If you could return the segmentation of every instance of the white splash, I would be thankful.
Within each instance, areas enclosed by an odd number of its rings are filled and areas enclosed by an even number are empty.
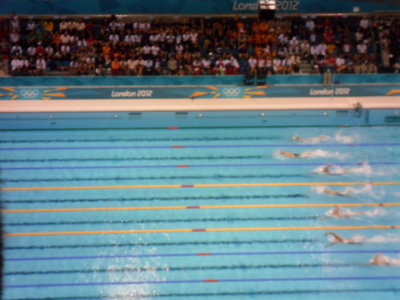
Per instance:
[[[359,167],[345,168],[335,165],[320,166],[313,170],[312,173],[321,174],[335,175],[348,174],[367,175],[370,175],[375,174],[371,166],[366,163],[364,163]]]
[[[383,190],[378,191],[374,191],[373,186],[369,184],[367,184],[361,188],[352,187],[350,186],[345,188],[343,191],[344,194],[353,196],[364,195],[368,196],[375,199],[380,199],[385,196],[386,192]]]
[[[346,243],[358,244],[362,243],[366,243],[368,240],[368,238],[362,235],[355,235],[348,239],[346,239]],[[333,236],[329,236],[327,240],[333,243],[336,243],[337,241],[337,239]]]
[[[141,282],[162,281],[166,279],[161,274],[165,273],[165,267],[160,265],[158,259],[152,258],[144,260],[143,258],[132,258],[128,260],[126,259],[117,260],[112,264],[108,266],[109,273],[107,271],[108,281],[113,282]],[[156,285],[148,283],[144,284],[122,285],[113,285],[105,287],[103,292],[106,300],[108,295],[109,296],[131,297],[137,299],[147,299],[152,295],[157,295],[158,291]],[[112,272],[112,270],[122,270],[118,272]]]
[[[355,137],[353,136],[345,136],[341,135],[341,134],[339,131],[337,134],[336,132],[334,139],[338,142],[346,144],[350,144],[354,142],[355,141]]]
[[[376,208],[372,210],[360,211],[352,211],[351,209],[345,208],[341,208],[340,211],[340,216],[338,216],[336,211],[333,209],[326,212],[325,215],[330,217],[337,218],[347,218],[360,216],[364,216],[372,218],[375,217],[380,217],[387,216],[388,214],[389,213],[381,208]]]
[[[385,195],[385,191],[384,190],[378,191],[374,191],[372,185],[368,184],[367,184],[360,188],[350,186],[345,188],[342,190],[332,190],[330,189],[326,186],[315,186],[311,187],[311,191],[318,194],[326,194],[342,196],[352,196],[365,195],[371,197],[375,199],[379,199],[383,197]]]
[[[289,160],[290,158],[290,157],[283,155],[282,154],[280,150],[275,150],[277,151],[274,151],[272,155],[274,155],[272,156],[280,160]]]
[[[322,135],[314,137],[308,138],[303,138],[297,135],[296,135],[291,138],[292,141],[297,141],[301,143],[312,144],[316,144],[318,143],[327,141],[331,139],[331,137],[326,135]]]
[[[400,235],[394,234],[381,234],[383,235],[379,235],[368,238],[367,241],[369,243],[400,243]]]
[[[385,210],[381,208],[375,208],[374,210],[370,210],[365,212],[365,215],[368,217],[380,217],[387,216],[389,213]]]
[[[320,149],[316,149],[314,150],[305,151],[299,155],[301,158],[337,158],[341,160],[343,160],[349,157],[350,156],[348,153],[332,152]]]

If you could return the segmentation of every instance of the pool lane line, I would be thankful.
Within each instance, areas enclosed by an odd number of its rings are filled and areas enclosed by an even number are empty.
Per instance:
[[[361,124],[359,125],[280,125],[258,126],[197,126],[199,127],[191,126],[180,126],[179,129],[182,130],[195,129],[199,130],[210,129],[252,129],[275,128],[351,128],[358,127],[362,128],[379,127],[399,127],[400,124],[379,124],[375,125],[371,124]],[[160,130],[167,129],[168,125],[163,127],[135,127],[113,128],[48,128],[45,129],[41,128],[19,129],[0,129],[0,132],[23,132],[25,131],[29,132],[36,131],[105,131],[110,130],[114,131],[131,130]]]
[[[7,191],[37,191],[60,190],[80,190],[123,189],[149,189],[172,188],[205,188],[228,187],[267,187],[290,186],[322,186],[326,185],[333,186],[340,186],[363,185],[400,185],[400,182],[299,182],[295,183],[248,183],[206,184],[191,184],[161,185],[138,185],[116,186],[85,186],[63,187],[26,187],[4,188],[0,188],[0,191],[6,192]]]
[[[2,204],[19,204],[48,203],[83,203],[90,202],[88,203],[99,202],[115,202],[119,203],[126,202],[148,202],[159,201],[168,202],[172,200],[177,201],[188,201],[211,200],[219,201],[220,200],[253,200],[258,199],[262,200],[271,199],[281,199],[285,198],[294,199],[309,199],[308,195],[297,193],[291,194],[278,194],[274,195],[268,194],[249,194],[245,196],[241,195],[237,196],[230,195],[220,196],[193,196],[161,197],[135,197],[123,198],[119,197],[107,198],[79,198],[73,199],[69,198],[65,198],[39,199],[32,199],[26,198],[23,200],[8,200],[2,199]]]
[[[286,255],[302,255],[325,254],[375,254],[377,253],[394,254],[400,253],[400,249],[389,250],[385,249],[374,249],[372,250],[336,250],[292,251],[270,251],[248,252],[214,252],[192,253],[164,253],[142,254],[118,255],[83,256],[68,256],[46,257],[4,257],[4,261],[12,262],[27,261],[66,260],[77,260],[100,259],[109,259],[132,258],[148,258],[155,257],[159,258],[166,257],[196,257],[225,256],[243,256]]]
[[[338,268],[361,267],[373,267],[373,264],[368,264],[364,263],[318,263],[310,264],[312,263],[304,264],[301,263],[297,264],[265,264],[253,265],[249,264],[233,265],[222,265],[218,266],[212,265],[206,265],[202,266],[198,265],[194,265],[179,267],[170,267],[166,270],[163,268],[157,268],[156,272],[171,272],[194,271],[229,270],[246,270],[275,269],[296,269],[307,268],[311,269],[320,268],[329,268],[333,269]],[[123,273],[127,272],[134,273],[140,273],[147,270],[145,267],[121,267],[119,268],[85,268],[77,269],[77,268],[66,270],[55,270],[25,271],[12,271],[4,272],[3,276],[7,277],[16,276],[48,275],[77,274],[110,273]]]
[[[340,143],[335,144],[245,144],[223,145],[154,145],[120,146],[85,146],[73,147],[69,146],[57,147],[10,147],[0,148],[0,151],[34,151],[38,150],[42,151],[53,150],[96,150],[119,149],[179,149],[184,148],[188,149],[199,148],[320,148],[343,147],[375,147],[396,146],[400,146],[400,143],[346,143],[348,144]]]
[[[220,245],[224,246],[229,245],[252,245],[259,244],[263,245],[268,244],[310,244],[319,242],[319,239],[303,239],[271,239],[243,240],[237,241],[227,240],[223,240],[210,241],[206,240],[194,241],[188,241],[182,242],[178,241],[162,242],[148,242],[144,245],[140,245],[140,248],[149,247],[182,246],[192,246],[196,247],[201,246],[213,246]],[[80,248],[84,249],[95,248],[130,248],[130,250],[135,249],[135,247],[139,247],[136,243],[132,242],[117,243],[119,244],[109,243],[81,244],[72,244],[42,245],[38,244],[34,245],[18,246],[6,246],[2,249],[5,251],[26,250],[35,250],[58,249],[76,249]]]
[[[0,170],[16,171],[21,170],[48,170],[71,169],[123,169],[146,168],[198,168],[221,167],[288,167],[311,166],[320,166],[324,164],[320,163],[254,163],[250,164],[249,163],[245,164],[182,164],[160,165],[142,165],[98,166],[59,166],[37,167],[1,167]],[[360,166],[364,165],[362,162],[348,163],[342,163],[326,163],[323,165],[328,165],[330,164],[338,166]],[[368,162],[366,165],[399,165],[400,162]]]
[[[32,213],[55,212],[82,212],[105,211],[119,211],[142,210],[172,210],[195,209],[231,209],[254,208],[285,208],[308,207],[333,207],[337,206],[346,207],[396,207],[400,206],[400,203],[319,203],[313,204],[307,203],[305,204],[261,204],[239,205],[211,205],[189,206],[169,206],[147,207],[109,207],[87,208],[66,208],[44,209],[25,209],[5,210],[1,210],[0,212],[5,214],[14,213]]]
[[[209,291],[205,292],[169,293],[135,293],[135,297],[130,294],[122,294],[120,293],[111,295],[107,295],[107,299],[129,300],[136,299],[154,299],[158,298],[179,299],[205,299],[205,297],[212,297],[215,299],[233,299],[228,297],[242,297],[241,299],[257,296],[262,296],[266,297],[270,296],[295,295],[297,296],[310,294],[319,295],[325,294],[374,293],[374,294],[381,293],[389,293],[392,295],[395,293],[400,292],[399,288],[344,288],[339,289],[310,289],[270,290],[246,291],[241,290],[235,292],[229,289],[229,291],[215,292]],[[104,296],[91,294],[93,295],[80,296],[54,297],[26,298],[4,298],[4,300],[104,300]]]
[[[234,232],[265,231],[289,231],[312,230],[357,230],[374,229],[378,230],[393,229],[400,229],[400,225],[368,225],[364,226],[316,226],[308,227],[304,226],[294,227],[277,227],[233,228],[218,228],[180,229],[157,229],[125,230],[110,230],[88,231],[51,232],[30,232],[10,233],[6,233],[2,236],[7,237],[36,236],[53,236],[76,235],[95,235],[118,234],[136,234],[159,233],[175,233],[198,232]]]
[[[164,284],[192,284],[215,283],[253,282],[278,282],[301,281],[370,281],[393,280],[399,280],[400,276],[347,276],[345,277],[302,277],[260,278],[251,278],[229,279],[208,279],[166,280],[156,281],[158,280],[146,281],[132,281],[110,282],[86,282],[64,283],[48,283],[26,284],[5,284],[4,288],[8,289],[21,288],[44,288],[67,287],[90,286],[116,286],[123,285]]]

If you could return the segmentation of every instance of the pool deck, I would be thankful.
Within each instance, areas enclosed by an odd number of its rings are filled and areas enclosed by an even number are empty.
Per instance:
[[[93,112],[116,111],[207,111],[230,110],[291,110],[314,109],[354,109],[359,102],[364,109],[377,109],[400,108],[400,97],[396,96],[390,97],[339,97],[333,98],[329,97],[313,98],[270,98],[236,99],[182,99],[176,100],[166,99],[104,100],[36,100],[25,101],[17,100],[0,102],[0,113],[37,112]]]

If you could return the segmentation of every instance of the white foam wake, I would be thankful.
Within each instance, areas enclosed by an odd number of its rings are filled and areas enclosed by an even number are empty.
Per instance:
[[[343,160],[349,157],[349,154],[345,153],[336,152],[332,152],[320,149],[316,149],[314,150],[309,150],[302,153],[300,155],[301,158],[337,158]]]
[[[315,186],[311,187],[311,191],[318,194],[334,194],[336,191],[339,195],[344,196],[360,196],[358,195],[364,196],[362,195],[368,196],[375,199],[379,199],[383,197],[385,195],[385,191],[384,190],[378,191],[374,191],[372,185],[368,184],[366,184],[366,185],[360,188],[350,186],[345,188],[342,190],[332,190],[330,189],[326,186]]]
[[[400,243],[400,235],[394,234],[381,234],[383,235],[379,235],[371,237],[366,240],[369,243]]]
[[[327,141],[331,139],[331,137],[326,135],[322,135],[309,138],[303,138],[299,136],[295,135],[297,136],[293,136],[291,140],[293,141],[297,141],[301,143],[310,144],[316,144],[318,143]]]
[[[358,167],[348,168],[348,169],[335,165],[330,166],[329,168],[329,172],[328,174],[335,175],[347,174],[368,175],[372,175],[374,172],[370,165],[369,165],[365,163]],[[322,174],[326,174],[326,166],[320,166],[313,170],[312,173]]]
[[[337,134],[336,132],[334,139],[338,142],[346,144],[350,144],[354,142],[355,141],[355,137],[353,136],[345,136],[341,135],[341,134],[339,131]]]

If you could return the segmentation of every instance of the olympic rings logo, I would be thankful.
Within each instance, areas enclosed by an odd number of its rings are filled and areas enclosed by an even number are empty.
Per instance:
[[[20,93],[23,98],[26,99],[37,99],[39,95],[39,91],[36,89],[22,89]]]
[[[239,95],[241,91],[239,88],[224,88],[223,91],[224,95],[231,97],[235,97]]]

